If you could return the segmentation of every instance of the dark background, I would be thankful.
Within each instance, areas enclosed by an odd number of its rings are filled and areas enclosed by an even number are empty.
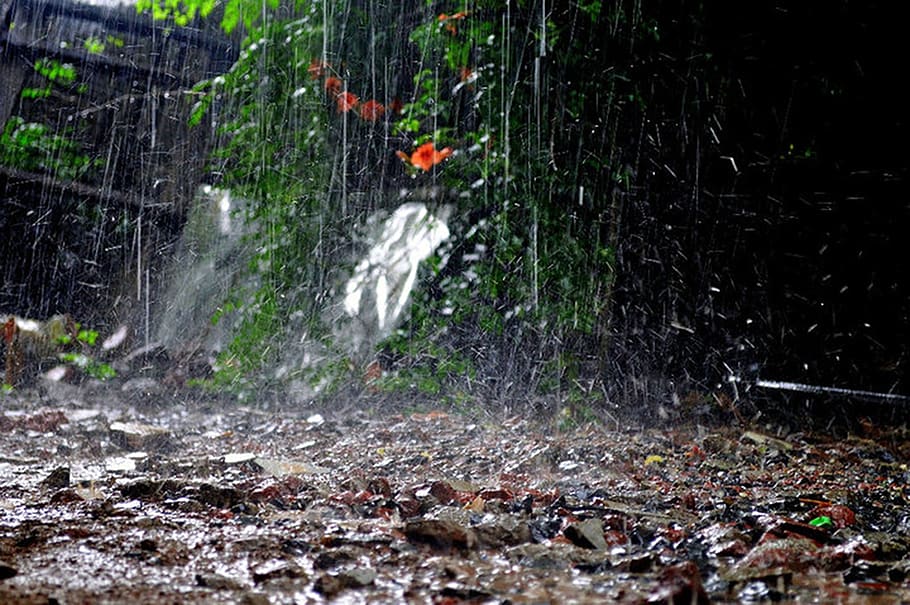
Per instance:
[[[664,123],[663,145],[646,146],[638,173],[639,196],[625,207],[613,350],[618,372],[644,366],[672,379],[709,385],[729,374],[907,394],[910,299],[906,235],[910,226],[910,201],[907,197],[907,95],[903,91],[900,65],[908,50],[897,12],[881,3],[804,3],[787,7],[761,3],[709,3],[702,12],[695,3],[663,3],[654,14],[666,37],[679,41],[677,52],[641,68],[654,78],[651,124]],[[694,67],[685,57],[710,56]],[[675,178],[659,167],[674,166]],[[692,332],[671,327],[670,322],[690,328]]]

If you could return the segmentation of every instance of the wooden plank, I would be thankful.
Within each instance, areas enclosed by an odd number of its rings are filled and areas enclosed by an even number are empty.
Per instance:
[[[166,22],[154,22],[149,15],[137,13],[133,7],[119,6],[111,8],[66,0],[19,0],[20,8],[42,13],[38,18],[42,20],[65,17],[66,19],[92,21],[102,24],[109,34],[127,34],[131,38],[140,38],[157,36],[159,40],[167,40],[182,46],[187,45],[208,50],[214,55],[230,56],[234,51],[237,36],[229,37],[216,27],[217,17],[212,16],[206,21],[198,20],[192,25],[176,27]],[[3,2],[0,6],[0,23],[5,23],[6,15],[15,2]],[[5,34],[9,29],[7,24],[0,31]],[[207,30],[202,27],[208,23],[212,23]],[[60,39],[52,41],[59,44]]]
[[[49,175],[20,170],[0,165],[0,182],[5,181],[6,187],[25,186],[37,186],[89,198],[100,202],[113,203],[133,208],[137,210],[150,211],[156,213],[176,214],[178,210],[174,204],[161,202],[151,203],[146,203],[141,197],[118,191],[106,191],[100,187],[77,182],[59,179]]]

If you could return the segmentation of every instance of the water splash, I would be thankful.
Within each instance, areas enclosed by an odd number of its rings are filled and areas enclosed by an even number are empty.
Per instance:
[[[409,202],[401,205],[388,217],[378,222],[371,237],[372,245],[366,254],[357,264],[352,275],[345,285],[342,306],[345,315],[351,320],[336,331],[336,340],[351,353],[363,352],[390,334],[400,321],[416,283],[419,265],[450,235],[444,216],[449,213],[444,209],[437,215],[432,214],[424,203]]]
[[[243,223],[234,216],[243,202],[232,197],[229,191],[204,186],[191,211],[177,248],[162,297],[153,322],[156,341],[171,350],[185,349],[190,346],[212,351],[222,350],[227,344],[232,321],[224,315],[218,323],[212,323],[212,313],[225,303],[232,288],[241,277],[248,255],[243,253]]]

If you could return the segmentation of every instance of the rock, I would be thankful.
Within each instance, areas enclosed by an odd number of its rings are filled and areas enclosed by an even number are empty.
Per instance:
[[[66,417],[70,423],[79,423],[98,418],[101,414],[101,410],[94,408],[79,408],[81,409],[66,410],[65,413]]]
[[[438,502],[445,505],[449,505],[458,502],[458,493],[447,481],[434,481],[429,487],[429,494],[433,496]]]
[[[342,591],[344,587],[339,579],[336,575],[324,574],[317,578],[314,584],[314,590],[328,597],[331,597]]]
[[[451,547],[471,549],[477,545],[477,538],[474,531],[449,519],[418,519],[407,522],[404,529],[404,533],[410,540],[429,544],[439,548],[447,548]]]
[[[616,560],[614,568],[636,574],[647,573],[653,569],[657,562],[655,556],[651,553],[639,553]]]
[[[53,470],[41,483],[42,486],[51,489],[58,489],[70,487],[70,468],[67,466],[62,466]]]
[[[774,576],[780,576],[791,575],[795,572],[803,572],[818,564],[818,547],[812,540],[801,538],[786,538],[784,539],[770,540],[759,544],[746,555],[732,566],[724,575],[724,579],[735,582],[747,581]]]
[[[87,499],[81,495],[77,489],[64,488],[57,491],[51,496],[50,501],[53,504],[68,504],[76,502],[81,502]]]
[[[346,548],[343,547],[330,549],[322,552],[317,555],[313,562],[314,568],[322,570],[328,570],[343,564],[347,564],[357,559],[362,553],[360,549]]]
[[[160,382],[154,378],[146,377],[136,377],[128,380],[122,385],[121,390],[124,394],[131,395],[138,395],[144,397],[152,397],[158,395],[162,392],[163,388]]]
[[[256,460],[257,454],[250,452],[240,452],[238,453],[230,453],[226,454],[222,457],[224,465],[233,465],[240,464]]]
[[[295,556],[299,556],[311,552],[313,548],[311,544],[305,540],[293,538],[289,538],[284,540],[281,544],[281,548],[282,552]]]
[[[375,570],[371,568],[357,568],[339,573],[337,576],[344,586],[350,588],[359,588],[369,586],[375,581],[377,574]]]
[[[508,549],[507,555],[510,560],[521,566],[536,569],[565,569],[581,565],[588,566],[605,565],[605,554],[589,549],[583,549],[570,544],[561,543],[543,544],[527,543]]]
[[[657,585],[650,592],[647,599],[647,603],[678,605],[708,605],[710,601],[703,586],[698,568],[694,562],[688,561],[665,568],[660,572]]]
[[[227,509],[243,501],[243,493],[239,490],[233,487],[204,482],[195,485],[196,491],[195,498],[200,502],[215,508]]]
[[[488,548],[498,548],[504,546],[511,546],[531,542],[531,530],[526,522],[511,515],[497,515],[490,520],[482,522],[473,528],[481,545]]]
[[[75,376],[75,372],[71,366],[65,365],[57,365],[42,374],[41,379],[47,383],[59,383],[73,380]],[[74,389],[69,392],[78,392]]]
[[[240,605],[270,605],[272,602],[266,594],[253,592],[249,592],[244,594],[240,601]]]
[[[196,575],[195,579],[198,586],[209,588],[216,590],[237,590],[243,587],[237,580],[215,573],[201,573]]]
[[[324,417],[320,414],[317,413],[309,416],[306,420],[307,424],[314,426],[322,425],[325,421]]]
[[[345,589],[352,588],[362,588],[371,585],[375,580],[377,574],[372,568],[358,568],[357,569],[349,570],[335,574],[324,574],[318,578],[314,584],[314,589],[328,597],[332,597]]]
[[[566,527],[563,534],[574,544],[580,547],[599,550],[607,550],[607,545],[603,533],[603,525],[600,519],[593,518],[577,523],[573,523]]]
[[[292,475],[328,473],[330,469],[317,466],[304,461],[282,460],[256,457],[254,463],[264,471],[275,477],[282,477]]]
[[[16,576],[18,574],[18,570],[7,562],[0,560],[0,581]]]
[[[134,422],[114,422],[109,427],[112,441],[119,447],[133,451],[159,451],[168,449],[171,445],[170,440],[170,434],[168,430],[160,427]]]
[[[292,562],[279,559],[272,559],[256,566],[251,571],[254,582],[258,584],[270,580],[278,578],[298,578],[305,577],[305,572],[296,564]]]
[[[112,457],[105,460],[105,469],[107,472],[118,473],[123,473],[135,471],[137,466],[134,458],[122,456]]]
[[[472,586],[456,582],[448,582],[438,594],[444,598],[442,602],[446,602],[450,599],[456,602],[479,602],[490,601],[491,593],[485,590]]]

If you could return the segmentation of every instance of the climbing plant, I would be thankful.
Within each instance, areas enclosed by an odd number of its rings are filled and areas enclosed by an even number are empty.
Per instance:
[[[533,14],[533,6],[483,2],[463,6],[413,2],[413,14],[400,7],[356,3],[296,2],[293,17],[238,2],[228,4],[221,24],[228,32],[242,23],[248,29],[240,59],[229,73],[199,84],[193,124],[218,114],[223,142],[214,162],[226,185],[250,200],[247,212],[255,252],[251,264],[256,286],[229,304],[246,316],[223,365],[244,375],[265,359],[263,355],[290,314],[315,316],[330,287],[327,248],[342,245],[345,233],[372,207],[351,207],[348,202],[364,181],[358,176],[378,169],[390,175],[384,187],[437,187],[459,198],[454,241],[428,267],[430,288],[419,295],[407,325],[382,346],[393,354],[387,384],[399,388],[416,380],[424,391],[438,391],[466,377],[478,377],[480,384],[515,382],[559,390],[564,379],[577,377],[591,343],[603,338],[614,266],[609,216],[610,205],[593,201],[604,197],[603,171],[620,174],[609,186],[622,188],[621,155],[590,151],[582,142],[564,142],[559,134],[587,118],[586,107],[604,82],[580,82],[569,91],[551,71],[572,69],[583,57],[549,63],[555,45],[582,46],[551,17]],[[209,3],[148,4],[157,18],[174,18],[176,24],[213,10]],[[594,32],[603,18],[598,4],[588,3],[557,15],[563,22],[581,20]],[[497,376],[502,348],[518,359],[513,368],[522,378]],[[377,84],[376,65],[391,65],[397,72]],[[598,110],[620,105],[620,92],[596,104]],[[541,376],[540,361],[552,376]],[[388,27],[377,34],[375,23]],[[409,13],[402,29],[399,17]]]
[[[228,73],[200,83],[193,91],[200,97],[190,116],[190,126],[205,120],[217,120],[220,144],[211,161],[213,171],[221,175],[221,186],[231,189],[234,196],[244,199],[243,219],[248,226],[246,238],[252,254],[248,262],[248,278],[214,315],[215,322],[226,313],[238,313],[240,318],[232,342],[219,360],[218,382],[237,388],[251,384],[249,380],[265,363],[277,361],[280,340],[287,336],[289,317],[294,314],[296,329],[309,331],[317,326],[318,303],[323,297],[323,246],[333,230],[333,208],[325,203],[329,167],[326,160],[328,114],[325,109],[325,94],[311,70],[311,61],[322,42],[321,15],[313,4],[291,21],[266,15],[249,28],[238,60]],[[227,30],[235,26],[227,15],[222,23]]]
[[[412,101],[405,105],[396,131],[418,144],[428,140],[439,141],[455,149],[450,165],[437,169],[433,179],[463,194],[455,237],[426,277],[434,287],[419,295],[409,324],[385,345],[415,378],[410,383],[439,391],[439,386],[425,378],[423,365],[430,358],[431,373],[445,383],[470,383],[494,396],[519,389],[565,395],[582,387],[579,379],[597,369],[596,357],[604,345],[615,262],[615,231],[611,231],[614,207],[607,192],[624,186],[601,177],[603,172],[622,174],[623,153],[604,137],[597,148],[564,136],[575,129],[603,137],[603,117],[620,114],[625,101],[617,94],[602,99],[602,81],[575,81],[569,89],[561,77],[585,59],[587,39],[574,40],[577,31],[596,30],[606,19],[597,3],[538,15],[539,6],[520,2],[515,8],[499,3],[475,3],[445,12],[427,12],[408,38],[419,50],[419,68],[415,73]],[[470,371],[438,372],[440,358],[467,359]],[[597,117],[589,122],[585,107],[595,104]],[[391,383],[399,385],[402,379],[392,372]],[[571,22],[575,30],[561,29]]]

